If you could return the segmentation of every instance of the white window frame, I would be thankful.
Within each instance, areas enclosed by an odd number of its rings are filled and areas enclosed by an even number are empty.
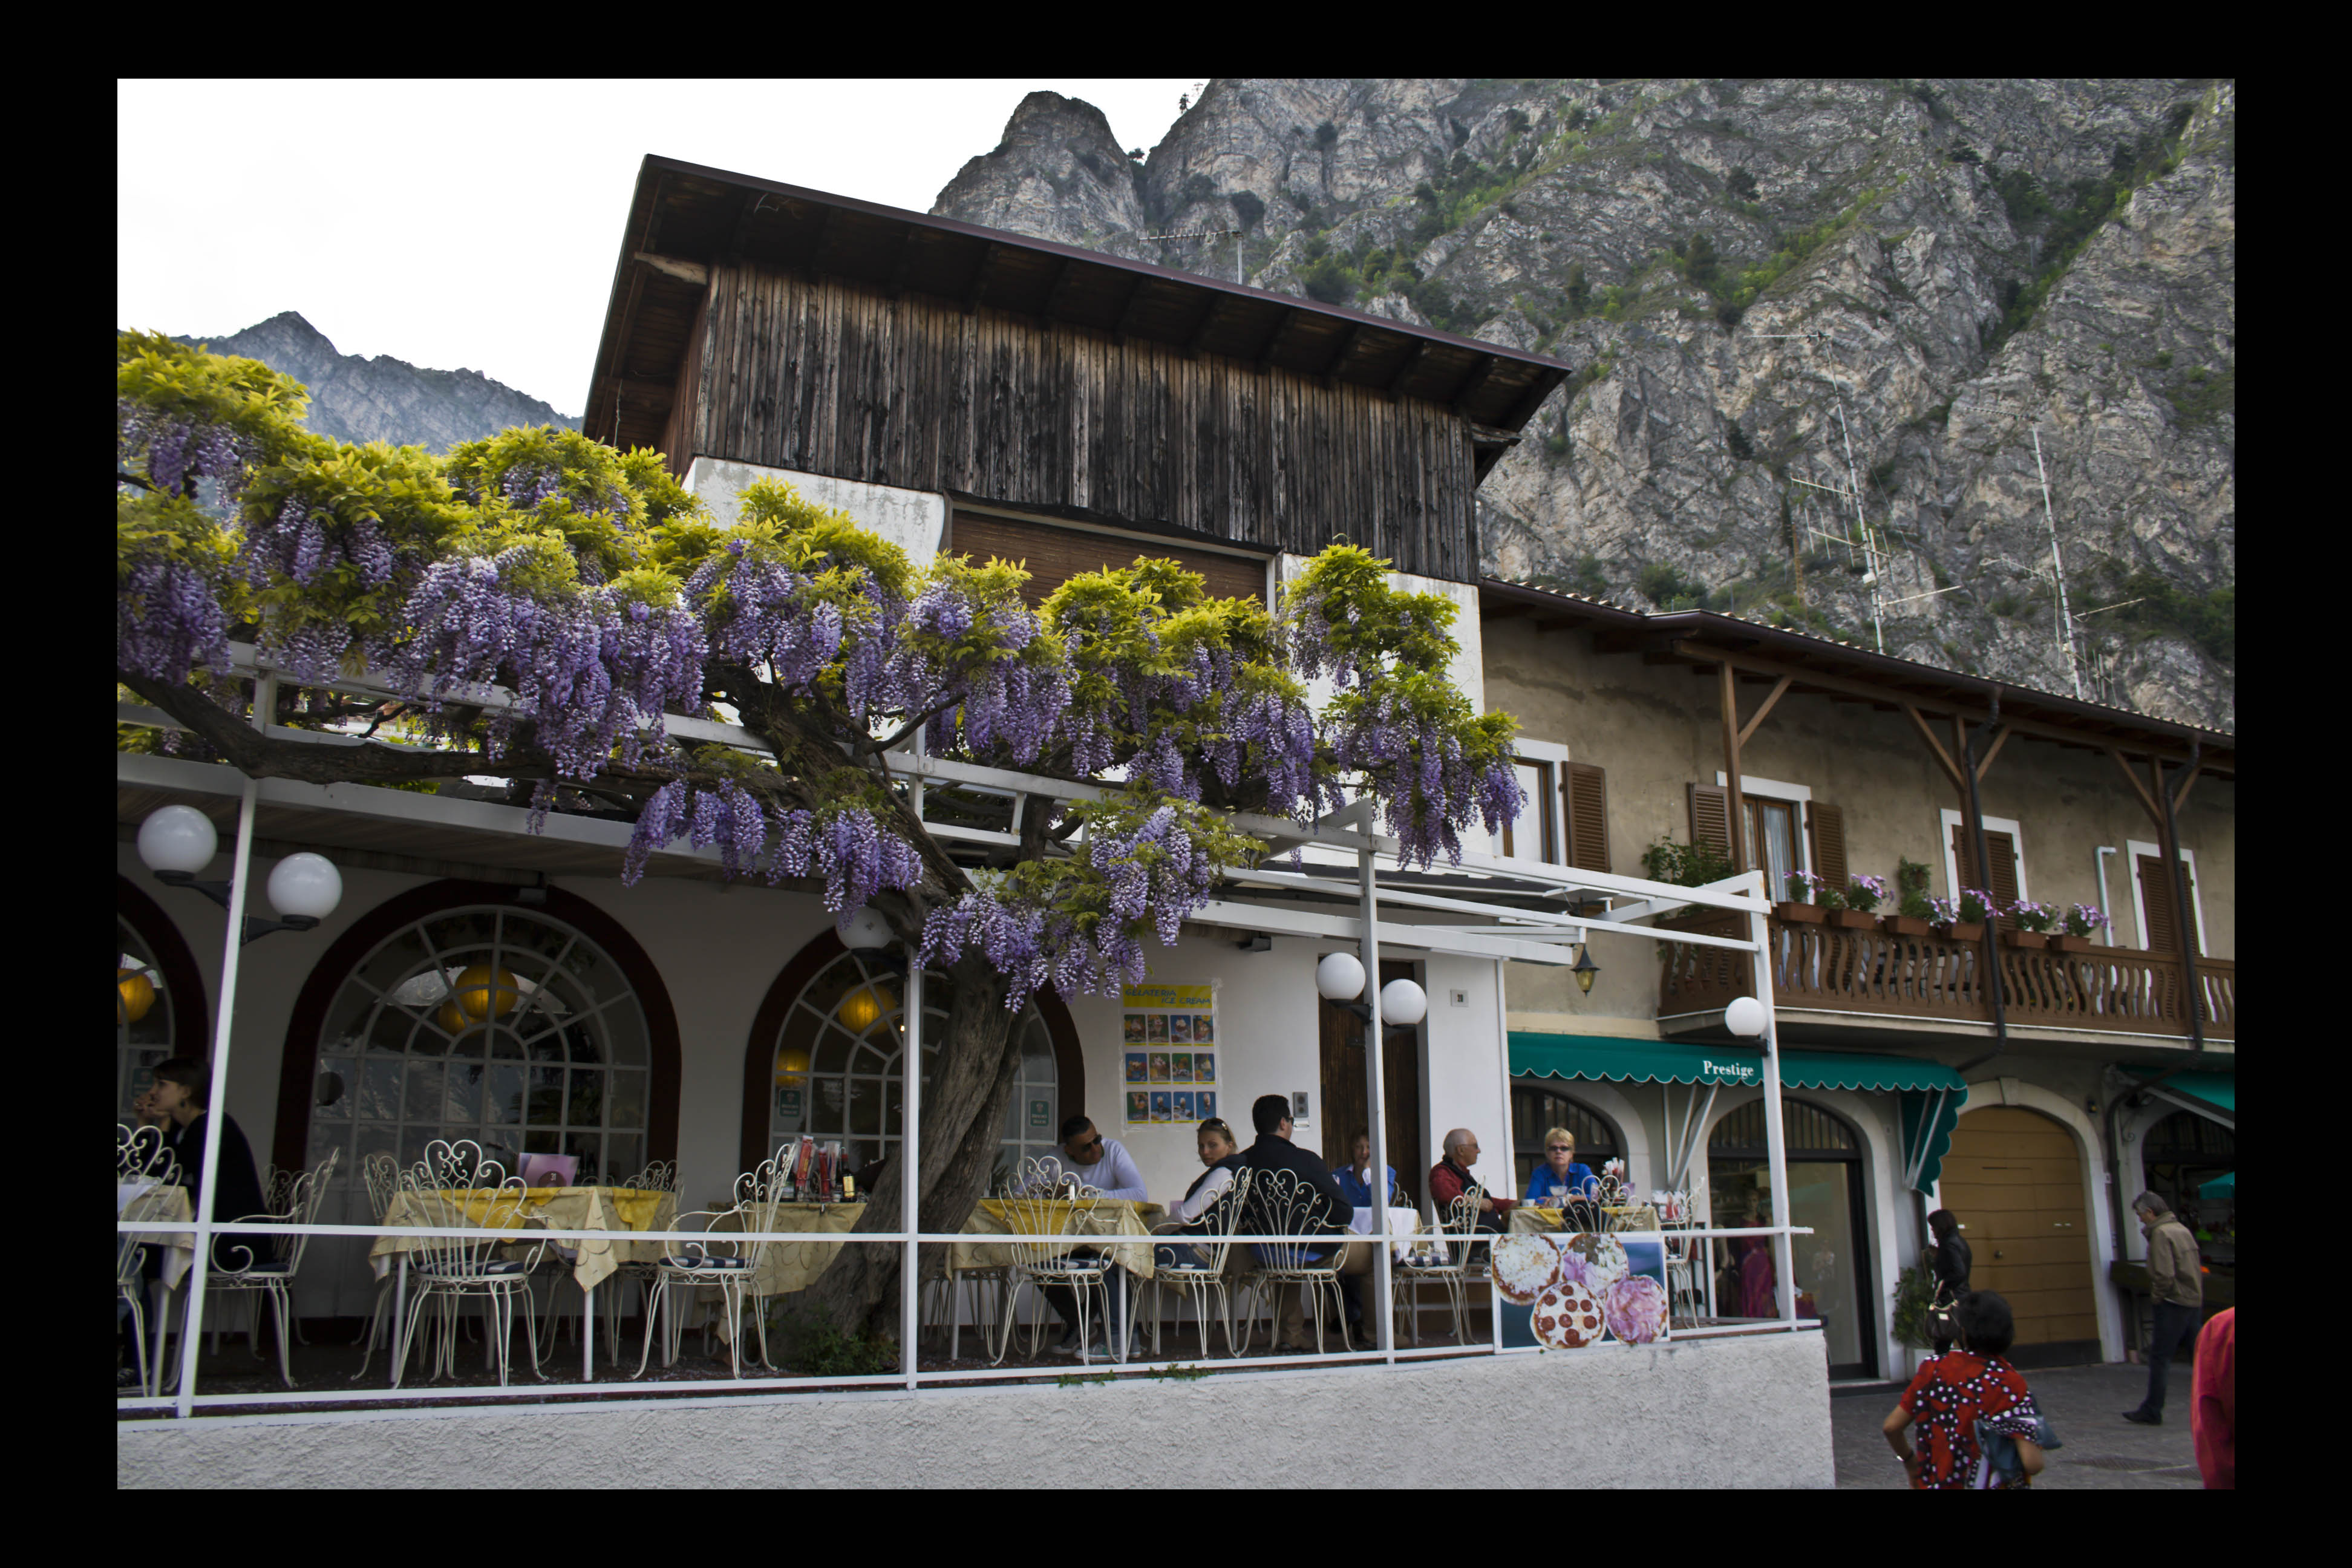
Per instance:
[[[1958,809],[1947,807],[1939,810],[1939,840],[1947,881],[1948,896],[1957,900],[1960,887],[1956,860],[1951,845],[1953,830],[1963,824],[1963,816]],[[2018,900],[2029,902],[2032,898],[2027,877],[2021,827],[2016,820],[1987,815],[1981,819],[1987,832],[2007,832],[2014,847]],[[1988,886],[1980,889],[1990,896],[1993,890]]]
[[[1567,864],[1566,824],[1562,791],[1570,752],[1565,744],[1517,736],[1512,742],[1513,760],[1539,766],[1548,781],[1542,792],[1547,835],[1556,853],[1549,860],[1542,856],[1513,855],[1508,858],[1531,860],[1540,864]],[[1492,854],[1504,856],[1502,835],[1491,835]]]
[[[2131,871],[2131,886],[2138,948],[2146,952],[2149,947],[2147,906],[2141,885],[2140,856],[2161,858],[2160,844],[2126,839],[2126,847]],[[2184,847],[2178,853],[2189,872],[2189,897],[2199,953],[2210,952],[2201,908],[2201,883],[2198,876],[2194,851]]]
[[[1740,795],[1785,802],[1799,806],[1792,836],[1797,871],[1811,875],[1815,869],[1811,855],[1809,809],[1813,795],[1809,785],[1742,774]],[[1727,774],[1720,769],[1715,773],[1716,784],[1728,791]],[[1739,803],[1727,801],[1727,809],[1745,812]]]

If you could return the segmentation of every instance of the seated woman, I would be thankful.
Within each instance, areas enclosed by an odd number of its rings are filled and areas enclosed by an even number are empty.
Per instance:
[[[1553,1208],[1570,1198],[1597,1198],[1601,1185],[1590,1168],[1577,1162],[1574,1132],[1557,1126],[1545,1132],[1545,1158],[1530,1173],[1524,1196],[1527,1203]]]
[[[1380,1204],[1394,1204],[1397,1190],[1396,1175],[1393,1166],[1383,1166],[1384,1180],[1378,1194],[1373,1193],[1370,1180],[1372,1143],[1368,1131],[1358,1131],[1351,1142],[1351,1156],[1349,1164],[1332,1173],[1341,1191],[1360,1211]]]
[[[1160,1234],[1205,1235],[1204,1217],[1232,1184],[1244,1157],[1227,1122],[1214,1117],[1201,1123],[1196,1141],[1197,1152],[1204,1170],[1192,1183],[1182,1199],[1169,1206],[1170,1220],[1154,1228]],[[1182,1243],[1166,1243],[1154,1248],[1158,1266],[1197,1265],[1203,1261],[1196,1248]]]
[[[165,1145],[173,1151],[194,1212],[205,1202],[202,1183],[210,1079],[208,1065],[192,1058],[175,1058],[160,1063],[140,1110],[162,1115]],[[224,1111],[215,1183],[207,1212],[215,1223],[265,1213],[268,1205],[249,1145],[236,1121]],[[252,1235],[222,1233],[214,1237],[213,1268],[239,1271],[268,1261],[273,1254],[269,1238]]]

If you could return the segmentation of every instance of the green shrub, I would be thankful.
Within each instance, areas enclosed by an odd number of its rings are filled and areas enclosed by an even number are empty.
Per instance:
[[[1699,887],[1728,878],[1735,873],[1727,856],[1710,845],[1701,843],[1681,844],[1664,835],[1644,851],[1641,860],[1651,879],[1676,886]]]
[[[1338,136],[1338,132],[1334,122],[1327,120],[1318,126],[1315,134],[1315,141],[1318,148],[1328,149],[1335,145]]]
[[[1320,302],[1344,304],[1355,300],[1360,281],[1358,275],[1341,258],[1327,254],[1308,265],[1299,275],[1301,284],[1309,297]]]
[[[1253,193],[1244,191],[1233,194],[1229,198],[1243,228],[1255,228],[1261,224],[1265,209],[1264,201]]]
[[[1737,460],[1751,460],[1756,455],[1750,440],[1738,423],[1731,422],[1727,424],[1727,440],[1731,454]]]
[[[2167,395],[2174,405],[2181,429],[2198,429],[2212,424],[2224,413],[2234,413],[2235,372],[2233,363],[2216,374],[2200,367],[2189,372],[2187,377],[2168,390]]]
[[[1703,583],[1686,579],[1671,563],[1654,561],[1643,568],[1636,580],[1637,590],[1663,608],[1689,608],[1706,596],[1706,589]]]
[[[1726,183],[1726,189],[1732,195],[1743,201],[1753,201],[1758,198],[1759,191],[1757,183],[1752,174],[1744,166],[1736,166],[1730,171]]]

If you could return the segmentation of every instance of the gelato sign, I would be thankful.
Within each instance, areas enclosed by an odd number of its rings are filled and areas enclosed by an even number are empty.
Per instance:
[[[1754,1061],[1720,1061],[1703,1057],[1700,1063],[1699,1081],[1715,1085],[1727,1084],[1739,1085],[1751,1084],[1760,1081],[1761,1072],[1760,1065]]]

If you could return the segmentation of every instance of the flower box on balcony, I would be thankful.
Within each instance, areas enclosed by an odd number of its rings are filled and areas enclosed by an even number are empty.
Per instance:
[[[1982,940],[1985,929],[1982,922],[1951,922],[1936,927],[1937,931],[1948,940],[1963,943],[1973,943]]]
[[[1898,937],[1912,938],[1923,938],[1930,934],[1931,923],[1926,919],[1895,914],[1884,917],[1884,927],[1888,934]]]
[[[2069,953],[2087,953],[2093,946],[2090,937],[2063,932],[2054,932],[2048,935],[2049,947],[2054,951]]]
[[[2050,941],[2048,933],[2012,930],[2006,930],[2001,933],[2004,944],[2016,949],[2030,951],[2046,949]]]
[[[1775,904],[1773,912],[1776,918],[1788,923],[1823,923],[1828,911],[1820,906],[1803,902],[1784,901]]]
[[[1841,928],[1869,931],[1878,929],[1879,917],[1868,911],[1842,909],[1827,911],[1829,923]]]

